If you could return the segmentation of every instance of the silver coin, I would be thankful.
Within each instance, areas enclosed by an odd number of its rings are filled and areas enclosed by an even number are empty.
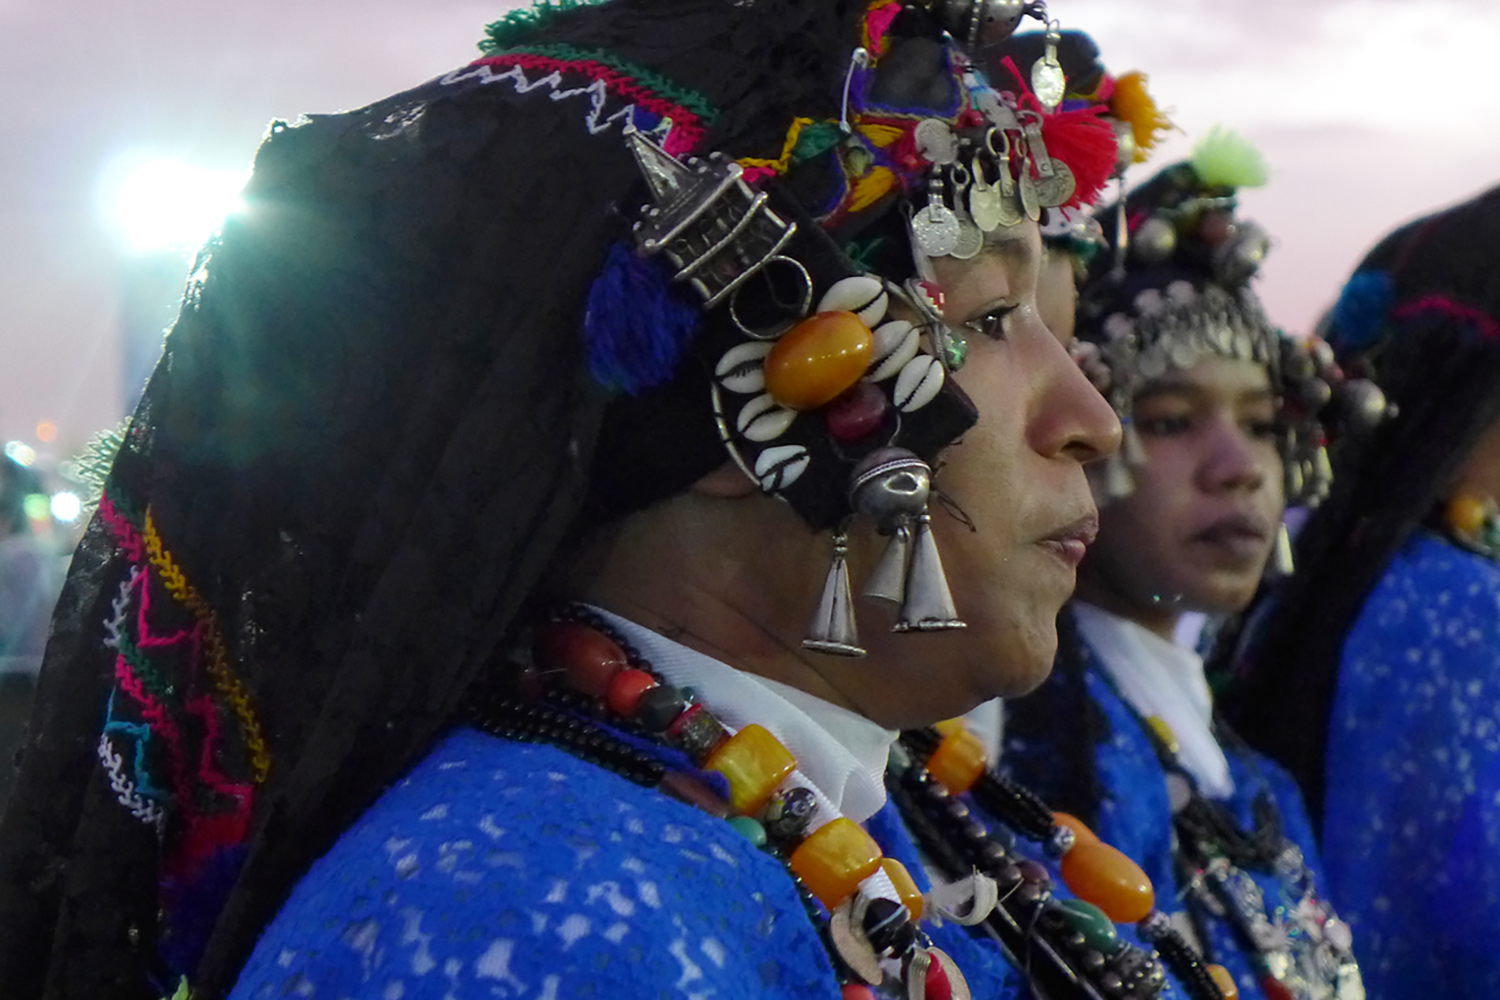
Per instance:
[[[1052,158],[1050,175],[1039,180],[1036,185],[1039,202],[1044,207],[1058,207],[1067,203],[1075,194],[1077,187],[1075,175],[1069,166],[1062,160]]]
[[[977,227],[984,232],[992,232],[1001,225],[1001,218],[1003,197],[997,187],[976,182],[971,189],[969,195],[969,212]]]
[[[940,203],[932,202],[912,216],[911,226],[919,249],[930,258],[949,255],[958,244],[961,230],[958,218],[950,209]]]
[[[964,260],[972,259],[982,250],[984,242],[984,234],[960,204],[955,211],[959,224],[960,231],[957,244],[949,255],[957,259]]]
[[[1041,206],[1035,179],[1031,176],[1029,165],[1023,171],[1019,184],[1020,203],[1026,217],[1033,221],[1039,221]]]
[[[914,132],[913,138],[920,152],[932,164],[941,166],[956,162],[959,149],[958,138],[947,122],[934,118],[928,118],[919,123]]]
[[[1031,76],[1032,90],[1039,101],[1049,109],[1054,109],[1062,102],[1066,89],[1066,81],[1063,69],[1054,57],[1041,59],[1033,65]]]

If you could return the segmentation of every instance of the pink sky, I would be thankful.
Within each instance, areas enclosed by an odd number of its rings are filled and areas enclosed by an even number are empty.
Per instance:
[[[359,106],[471,59],[483,26],[509,4],[430,0],[421,3],[265,0],[244,4],[204,4],[173,0],[0,0],[0,209],[0,439],[35,440],[37,422],[53,420],[62,430],[54,450],[62,455],[122,416],[117,327],[124,249],[104,219],[98,192],[111,164],[124,154],[168,156],[213,169],[244,170],[271,118]],[[1164,164],[1213,123],[1231,125],[1260,145],[1274,169],[1270,186],[1242,195],[1243,207],[1279,239],[1261,287],[1273,316],[1294,331],[1309,328],[1370,242],[1398,222],[1500,182],[1500,94],[1488,72],[1500,50],[1500,6],[1492,0],[1440,0],[1419,5],[1369,0],[1053,0],[1053,16],[1094,34],[1113,70],[1147,70],[1153,92],[1186,131],[1154,163]]]

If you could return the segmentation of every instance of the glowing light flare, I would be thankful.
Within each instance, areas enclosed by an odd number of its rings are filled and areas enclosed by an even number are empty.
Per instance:
[[[249,172],[207,169],[173,158],[126,154],[108,166],[101,181],[100,190],[104,213],[132,252],[195,250],[221,226],[225,219],[243,210],[242,190]]]
[[[50,443],[56,440],[58,430],[57,425],[51,421],[44,420],[37,424],[35,433],[38,440],[44,443]]]
[[[26,495],[23,500],[23,509],[27,517],[33,521],[45,521],[50,513],[50,501],[47,495],[37,493]]]
[[[69,491],[60,491],[52,496],[50,502],[50,511],[53,518],[64,523],[70,523],[74,521],[80,516],[82,509],[82,502],[77,495]]]
[[[21,441],[13,440],[6,443],[4,450],[6,456],[20,465],[30,467],[36,462],[36,451]]]

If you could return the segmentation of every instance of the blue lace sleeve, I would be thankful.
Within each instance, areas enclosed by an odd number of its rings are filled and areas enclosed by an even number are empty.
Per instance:
[[[1399,553],[1366,604],[1345,645],[1330,726],[1323,848],[1334,898],[1355,929],[1355,943],[1372,997],[1485,996],[1500,990],[1500,568],[1425,534],[1416,538]]]
[[[458,730],[367,812],[307,874],[261,938],[231,995],[232,1000],[321,997],[384,1000],[598,997],[837,998],[840,993],[822,946],[782,865],[737,836],[728,825],[553,749],[504,742],[469,730]]]

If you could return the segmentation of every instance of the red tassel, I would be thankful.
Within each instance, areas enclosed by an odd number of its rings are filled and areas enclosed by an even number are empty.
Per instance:
[[[1088,206],[1099,196],[1115,170],[1118,151],[1118,140],[1112,127],[1100,118],[1106,110],[1102,105],[1044,115],[1043,125],[1043,139],[1051,156],[1067,163],[1075,175],[1077,188],[1073,198],[1066,204],[1070,207]]]

